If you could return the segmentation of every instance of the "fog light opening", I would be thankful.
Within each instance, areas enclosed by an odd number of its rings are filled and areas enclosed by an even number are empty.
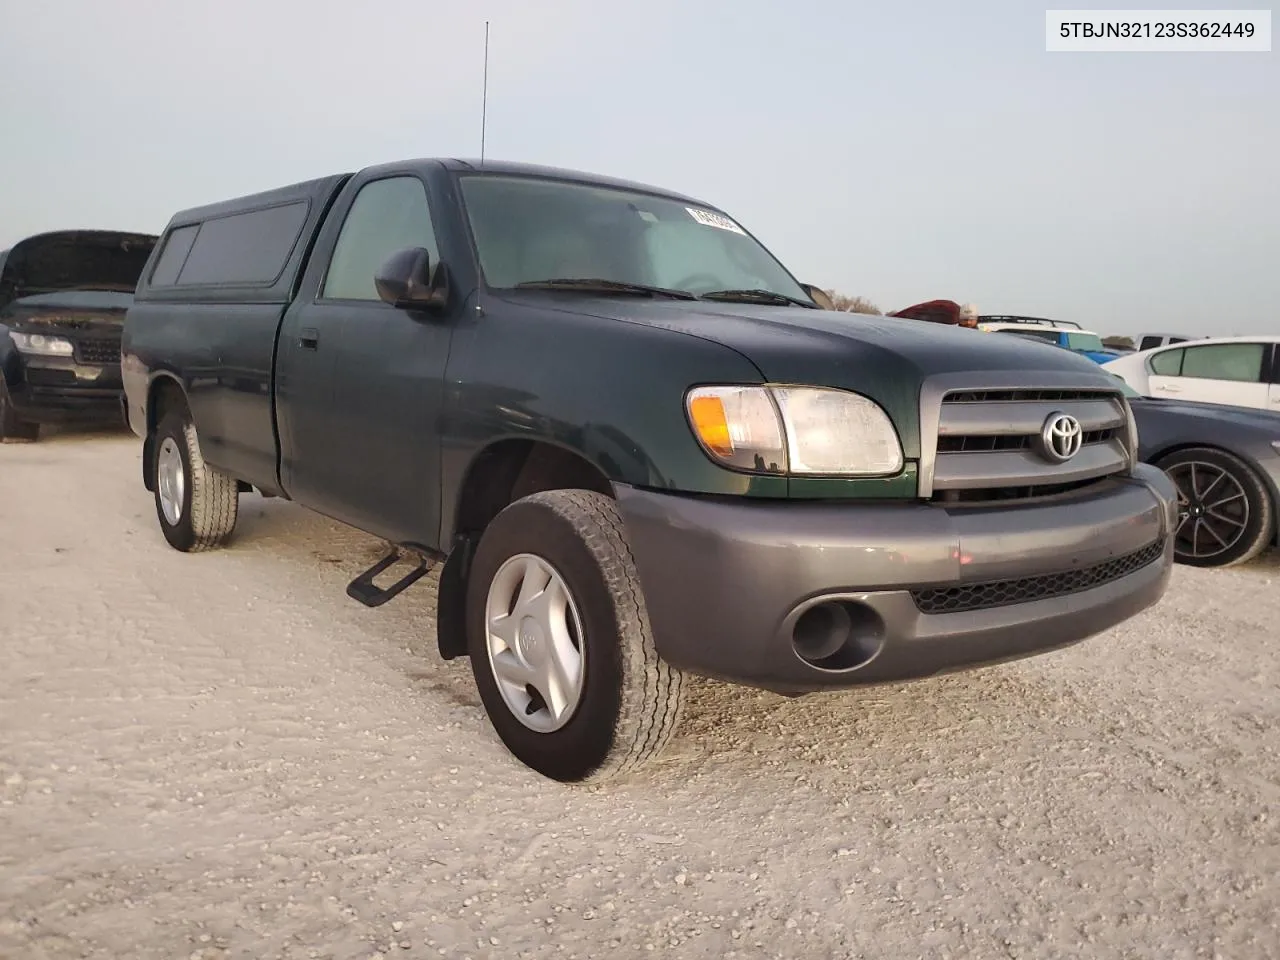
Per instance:
[[[884,623],[876,612],[865,604],[843,601],[825,601],[808,608],[797,618],[792,629],[792,644],[797,655],[808,664],[821,670],[840,671],[855,669],[864,665],[876,656],[884,643]]]

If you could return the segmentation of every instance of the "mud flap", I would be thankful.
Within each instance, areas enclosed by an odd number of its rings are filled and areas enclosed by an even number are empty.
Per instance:
[[[438,651],[443,659],[450,660],[467,655],[467,645],[465,613],[468,573],[477,542],[472,537],[464,536],[458,538],[442,570],[437,593],[437,607],[436,626]]]

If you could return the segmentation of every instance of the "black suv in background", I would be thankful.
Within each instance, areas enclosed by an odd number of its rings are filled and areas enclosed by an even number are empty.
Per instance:
[[[37,439],[41,423],[122,421],[120,350],[122,325],[140,274],[158,238],[154,235],[113,231],[77,230],[32,235],[0,253],[0,441],[31,441]]]

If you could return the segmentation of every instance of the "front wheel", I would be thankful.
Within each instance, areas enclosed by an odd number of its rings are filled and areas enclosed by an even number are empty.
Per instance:
[[[1243,563],[1257,556],[1271,541],[1274,512],[1269,492],[1261,479],[1245,462],[1225,451],[1213,448],[1184,449],[1161,459],[1157,465],[1166,472],[1177,488],[1179,519],[1175,540],[1175,560],[1184,564],[1203,567],[1225,566]]]
[[[221,545],[234,529],[238,515],[238,487],[235,479],[208,465],[201,454],[196,430],[184,410],[175,409],[165,415],[156,432],[153,443],[153,482],[157,515],[165,539],[175,549],[185,552],[204,551]]]
[[[659,753],[678,727],[683,700],[683,675],[657,656],[638,578],[621,519],[611,498],[581,489],[536,493],[507,506],[485,530],[474,557],[467,588],[468,653],[482,703],[500,739],[519,760],[543,775],[561,781],[597,781],[634,770]]]

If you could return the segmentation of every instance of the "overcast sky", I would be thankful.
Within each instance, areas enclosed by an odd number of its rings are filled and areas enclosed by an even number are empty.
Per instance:
[[[484,19],[491,19],[487,154],[492,158],[548,163],[635,179],[693,194],[735,215],[804,280],[870,298],[885,311],[936,296],[975,302],[983,312],[1021,312],[1074,320],[1103,334],[1151,329],[1215,334],[1280,331],[1280,54],[1047,54],[1043,5],[1021,2],[852,4],[843,0],[477,0],[443,3],[409,0],[0,0],[0,248],[34,232],[75,226],[160,231],[174,210],[363,165],[418,156],[476,156],[479,146]]]

